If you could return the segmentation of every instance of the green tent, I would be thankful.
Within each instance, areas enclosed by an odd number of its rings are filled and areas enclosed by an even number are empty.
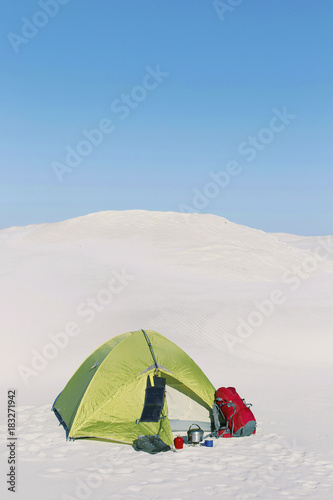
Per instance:
[[[69,381],[54,403],[52,409],[65,429],[68,438],[73,439],[87,437],[105,439],[134,445],[139,435],[150,435],[157,434],[167,444],[171,446],[173,441],[173,432],[185,431],[193,423],[197,423],[203,430],[210,431],[215,389],[203,372],[189,356],[179,347],[157,332],[140,330],[119,335],[104,343],[85,360]]]

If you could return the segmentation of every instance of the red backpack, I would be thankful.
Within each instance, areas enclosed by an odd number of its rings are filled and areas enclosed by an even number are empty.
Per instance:
[[[217,411],[221,413],[225,421],[225,426],[219,427],[218,432],[218,436],[227,437],[235,437],[248,436],[256,433],[256,420],[250,408],[251,404],[246,404],[245,400],[240,398],[234,387],[221,387],[216,392],[214,408],[215,428],[218,421]]]

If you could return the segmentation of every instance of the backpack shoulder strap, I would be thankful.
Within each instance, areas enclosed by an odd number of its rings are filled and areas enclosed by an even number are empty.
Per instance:
[[[216,437],[218,437],[218,432],[220,428],[219,413],[219,408],[217,404],[215,403],[214,402],[212,409],[213,413],[214,429],[213,433],[212,434]]]

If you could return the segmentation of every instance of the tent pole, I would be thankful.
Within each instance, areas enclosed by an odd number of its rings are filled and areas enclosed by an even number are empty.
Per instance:
[[[156,373],[158,370],[158,366],[154,351],[153,350],[151,343],[147,334],[145,331],[146,330],[141,329],[141,330],[144,334],[149,347],[155,364],[156,368]]]

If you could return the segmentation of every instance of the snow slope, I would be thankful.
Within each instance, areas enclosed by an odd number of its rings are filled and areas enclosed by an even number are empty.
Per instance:
[[[330,498],[333,483],[332,410],[333,237],[304,237],[282,234],[271,234],[238,225],[213,215],[128,211],[124,212],[102,212],[58,223],[12,228],[0,232],[0,306],[2,350],[0,391],[5,402],[8,388],[17,389],[18,421],[18,486],[16,497],[22,499],[96,498],[100,499],[161,498],[202,498],[209,496],[228,498]],[[54,399],[80,364],[96,347],[115,335],[140,328],[155,329],[182,347],[202,368],[215,386],[233,385],[253,406],[258,422],[258,434],[250,438],[214,441],[214,449],[199,447],[153,456],[136,452],[130,447],[94,441],[66,442],[64,433],[50,409]],[[6,481],[8,451],[4,444],[1,451],[1,498],[7,498]],[[2,410],[1,432],[7,438],[6,412]]]

